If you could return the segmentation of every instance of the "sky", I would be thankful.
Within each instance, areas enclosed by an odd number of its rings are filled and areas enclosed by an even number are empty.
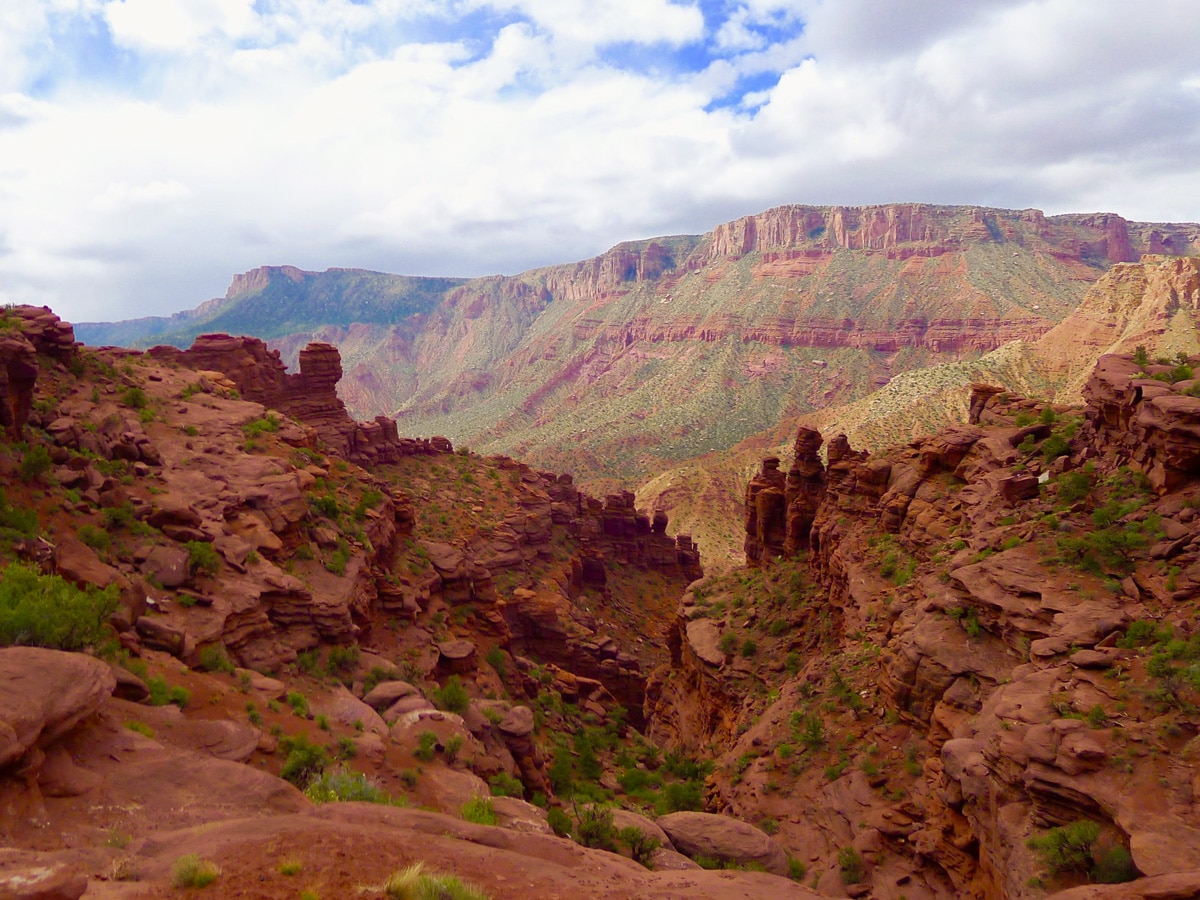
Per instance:
[[[623,240],[708,231],[719,223],[784,204],[849,205],[910,201],[1078,212],[1115,212],[1138,221],[1200,222],[1200,16],[1191,0],[382,0],[21,0],[0,3],[0,303],[44,303],[71,322],[172,314],[224,293],[233,274],[259,266],[358,267],[405,274],[469,276],[520,271],[590,257]]]

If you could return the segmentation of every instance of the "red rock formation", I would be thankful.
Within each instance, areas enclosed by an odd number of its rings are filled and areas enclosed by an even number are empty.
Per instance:
[[[7,429],[11,440],[20,440],[32,407],[34,388],[40,371],[39,354],[64,362],[77,353],[72,327],[45,307],[17,306],[4,310],[0,320],[0,425]]]
[[[1017,241],[1036,244],[1046,251],[1065,258],[1105,260],[1109,263],[1136,260],[1139,255],[1168,245],[1176,253],[1195,252],[1200,246],[1200,226],[1130,223],[1115,214],[1069,215],[1046,218],[1040,211],[931,206],[923,203],[857,207],[783,206],[716,227],[709,247],[696,251],[710,258],[739,257],[752,252],[781,256],[803,250],[830,253],[841,248],[882,252],[893,258],[918,255],[937,255],[961,248],[965,243]]]
[[[770,457],[763,460],[761,471],[747,484],[745,499],[745,548],[747,565],[753,566],[782,555],[787,535],[787,523],[786,476],[779,471],[780,461],[777,457]]]
[[[278,351],[269,349],[260,339],[219,334],[201,335],[187,351],[165,345],[151,348],[149,355],[200,370],[221,372],[233,381],[242,396],[283,413],[312,428],[327,448],[345,458],[365,464],[388,462],[416,453],[448,452],[452,447],[446,438],[413,439],[400,438],[395,421],[379,415],[373,422],[355,423],[335,390],[343,372],[337,347],[323,342],[311,342],[299,355],[299,373],[288,374]]]
[[[1175,383],[1150,377],[1155,374],[1167,378],[1172,370],[1171,366],[1152,366],[1145,372],[1129,357],[1110,355],[1101,358],[1083,391],[1089,404],[1088,417],[1101,450],[1145,473],[1156,490],[1163,492],[1175,490],[1200,474],[1200,397],[1189,393],[1200,381],[1190,380]],[[1190,364],[1200,366],[1194,358]]]

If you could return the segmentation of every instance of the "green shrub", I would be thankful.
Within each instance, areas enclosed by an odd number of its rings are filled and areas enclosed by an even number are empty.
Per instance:
[[[488,781],[492,796],[523,797],[524,793],[524,786],[522,782],[504,772],[500,772],[492,776]]]
[[[804,879],[806,872],[806,867],[803,861],[795,857],[788,855],[788,877],[793,880],[798,882]]]
[[[229,657],[224,644],[217,643],[208,645],[201,649],[199,655],[200,667],[209,672],[219,672],[229,674],[235,674],[236,668]]]
[[[123,404],[129,407],[137,409],[141,409],[147,406],[147,398],[143,390],[138,387],[129,387],[121,394],[121,400]]]
[[[464,743],[463,735],[455,734],[447,738],[443,747],[444,756],[448,764],[453,764],[457,760],[462,747]]]
[[[863,859],[858,850],[851,845],[838,850],[837,859],[842,881],[845,885],[857,884],[861,882],[865,874],[865,867]]]
[[[324,563],[326,570],[336,575],[340,576],[345,574],[346,567],[349,561],[351,554],[348,546],[339,546]]]
[[[146,737],[150,738],[154,738],[154,732],[152,728],[145,723],[138,721],[126,721],[125,727]]]
[[[746,638],[741,647],[741,655],[745,658],[752,658],[757,654],[758,650],[756,641],[752,638]]]
[[[248,439],[253,439],[267,433],[274,433],[279,431],[280,421],[278,417],[271,412],[264,418],[259,418],[243,425],[242,428],[244,436]]]
[[[466,712],[469,705],[469,697],[458,675],[452,675],[442,688],[436,689],[431,692],[431,699],[438,708],[461,715]]]
[[[428,762],[433,759],[436,751],[437,736],[434,732],[424,731],[417,734],[418,745],[414,752],[414,756],[418,759],[424,762]]]
[[[1069,824],[1051,829],[1043,834],[1028,838],[1027,847],[1039,855],[1046,866],[1056,873],[1065,871],[1088,872],[1093,864],[1092,848],[1100,832],[1099,824],[1090,820],[1077,820]]]
[[[661,845],[661,841],[657,838],[647,834],[635,826],[629,826],[619,830],[616,837],[629,848],[632,860],[649,868],[652,855]]]
[[[28,483],[41,480],[43,475],[51,468],[52,462],[48,450],[42,444],[34,444],[28,448],[22,456],[19,468],[19,477],[23,482]]]
[[[379,684],[386,681],[395,680],[398,678],[398,673],[393,669],[389,667],[380,665],[376,665],[371,667],[367,675],[364,679],[363,688],[364,696],[372,690]]]
[[[287,754],[279,776],[301,788],[305,788],[326,769],[329,761],[325,748],[319,745],[311,743],[304,735],[284,739],[281,743]]]
[[[310,498],[310,503],[315,511],[329,519],[336,521],[340,518],[341,512],[341,508],[335,495],[331,491],[325,494],[314,498]]]
[[[173,704],[182,709],[186,707],[190,699],[190,692],[182,686],[170,686],[162,676],[154,676],[146,680],[151,705],[159,706]]]
[[[8,503],[5,491],[0,486],[0,535],[7,537],[32,537],[36,535],[38,530],[38,518],[36,510],[13,507]]]
[[[294,715],[303,718],[308,718],[310,714],[309,705],[305,696],[301,693],[294,691],[289,691],[286,696],[287,703],[291,708]]]
[[[499,678],[504,681],[507,675],[507,662],[506,655],[500,647],[493,646],[485,653],[484,658],[487,663],[495,670]]]
[[[321,658],[321,652],[319,648],[314,648],[309,650],[298,652],[296,659],[296,665],[299,670],[307,675],[319,678],[322,665]]]
[[[219,572],[221,564],[219,555],[210,542],[203,541],[190,541],[185,544],[189,554],[188,567],[190,572],[214,576]]]
[[[718,648],[722,653],[729,654],[734,653],[738,645],[737,636],[735,632],[731,631],[726,631],[721,636],[718,642]]]
[[[1094,867],[1091,872],[1091,876],[1096,882],[1108,884],[1129,882],[1137,878],[1139,873],[1133,861],[1129,850],[1122,846],[1116,846],[1107,851]]]
[[[573,828],[571,820],[568,814],[559,807],[550,807],[547,811],[547,821],[555,834],[561,837],[571,837],[573,832]]]
[[[478,824],[489,825],[497,825],[498,819],[493,801],[488,797],[477,796],[470,799],[461,809],[461,813],[464,820]]]
[[[336,645],[330,648],[326,661],[326,670],[332,675],[348,673],[356,667],[359,661],[361,652],[357,643],[346,646]]]
[[[215,881],[222,871],[214,862],[203,859],[198,854],[188,854],[175,860],[172,869],[172,885],[178,888],[203,888]]]
[[[401,871],[393,874],[382,886],[383,893],[391,900],[489,900],[488,895],[477,887],[463,882],[455,876],[424,872],[424,863],[417,863]]]
[[[1042,446],[1042,453],[1044,461],[1048,463],[1058,457],[1070,454],[1070,442],[1064,435],[1057,433],[1052,433],[1044,442]]]
[[[578,838],[580,843],[586,847],[615,851],[617,834],[613,821],[613,809],[594,803],[575,812],[578,822]]]
[[[354,519],[359,522],[363,521],[366,517],[367,510],[374,508],[383,500],[384,496],[381,491],[374,489],[368,489],[364,493],[355,507],[352,513]]]
[[[366,802],[389,805],[395,805],[393,798],[364,774],[341,767],[332,772],[324,771],[312,778],[305,790],[305,795],[311,800],[316,803],[347,801]]]
[[[76,651],[89,647],[99,647],[109,639],[110,632],[105,623],[120,603],[115,585],[101,591],[93,587],[83,591],[59,576],[42,574],[32,567],[19,563],[12,563],[0,573],[0,646],[22,645]]]
[[[107,531],[89,523],[85,523],[78,528],[76,534],[80,541],[95,550],[103,552],[108,550],[111,546],[111,537]]]

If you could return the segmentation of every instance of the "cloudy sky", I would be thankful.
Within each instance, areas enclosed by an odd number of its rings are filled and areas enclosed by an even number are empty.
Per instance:
[[[1070,211],[1109,211],[1148,221],[1200,221],[1200,18],[1193,0],[494,0],[21,0],[0,3],[0,302],[45,303],[73,322],[166,314],[223,294],[232,274],[264,264],[361,267],[412,274],[479,275],[589,257],[625,239],[708,230],[723,221],[785,203],[848,204],[917,201]]]

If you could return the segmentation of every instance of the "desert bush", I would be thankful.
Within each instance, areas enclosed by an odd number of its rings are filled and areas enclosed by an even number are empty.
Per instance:
[[[652,855],[661,845],[661,841],[657,838],[647,834],[635,826],[629,826],[618,830],[617,836],[630,850],[631,858],[636,862],[649,868]]]
[[[286,694],[286,699],[294,715],[301,718],[308,718],[310,713],[309,706],[307,699],[303,694],[295,691],[291,691]]]
[[[436,751],[437,736],[434,732],[424,731],[417,734],[418,745],[414,752],[414,756],[418,759],[424,762],[428,762],[433,759]]]
[[[224,644],[217,643],[208,645],[201,649],[199,656],[200,667],[209,672],[222,672],[228,674],[235,674],[236,668],[229,657]]]
[[[34,444],[28,448],[22,456],[19,468],[19,476],[23,482],[28,483],[41,480],[43,475],[51,468],[52,462],[48,450],[42,444]]]
[[[189,571],[193,573],[199,573],[211,576],[216,575],[220,569],[220,557],[210,542],[203,541],[190,541],[185,544],[189,554],[188,565]]]
[[[585,847],[616,851],[617,832],[613,823],[613,810],[600,804],[592,804],[576,810],[576,817],[578,824],[578,840]]]
[[[303,790],[324,771],[329,761],[325,748],[319,745],[310,743],[304,734],[282,739],[281,744],[287,755],[279,775]]]
[[[391,900],[489,900],[488,895],[477,887],[463,882],[455,876],[426,872],[423,863],[417,863],[391,875],[382,887],[382,892]]]
[[[842,881],[845,885],[857,884],[861,882],[865,874],[865,867],[863,859],[858,850],[851,845],[838,850],[837,859]]]
[[[172,885],[178,888],[203,888],[215,881],[222,871],[216,863],[202,858],[196,854],[188,854],[175,860],[172,869]]]
[[[444,686],[431,692],[431,699],[438,708],[461,715],[466,712],[469,704],[469,697],[458,675],[451,675]]]
[[[77,529],[77,536],[81,542],[95,550],[102,552],[107,551],[111,546],[111,537],[107,531],[89,523],[85,523]]]
[[[1116,846],[1107,851],[1101,859],[1097,861],[1090,874],[1096,882],[1107,884],[1120,883],[1131,881],[1137,878],[1139,873],[1133,861],[1129,850],[1122,846]]]
[[[272,413],[268,413],[265,417],[256,419],[243,425],[242,428],[244,435],[248,440],[256,438],[267,433],[274,433],[279,431],[280,421],[278,417]]]
[[[305,795],[315,803],[346,801],[368,802],[389,805],[396,805],[396,801],[385,791],[364,774],[341,767],[331,772],[324,771],[312,778],[305,790]]]
[[[361,652],[357,643],[346,646],[336,645],[330,648],[326,661],[326,669],[330,675],[344,674],[353,670],[358,664]]]
[[[461,809],[461,813],[464,820],[478,824],[489,825],[497,825],[498,819],[493,801],[488,797],[477,796],[470,799]]]
[[[107,641],[110,633],[105,623],[120,603],[115,585],[101,591],[93,587],[83,591],[59,576],[42,574],[32,567],[14,562],[4,569],[0,578],[0,646],[21,645],[75,651],[90,647],[98,647]]]
[[[1077,820],[1066,825],[1052,828],[1040,835],[1032,836],[1027,842],[1027,847],[1039,855],[1046,866],[1056,873],[1065,871],[1088,872],[1093,864],[1092,848],[1100,832],[1099,824],[1090,820]]]
[[[511,776],[503,771],[492,776],[488,781],[492,796],[522,797],[524,793],[524,785],[520,780]]]

